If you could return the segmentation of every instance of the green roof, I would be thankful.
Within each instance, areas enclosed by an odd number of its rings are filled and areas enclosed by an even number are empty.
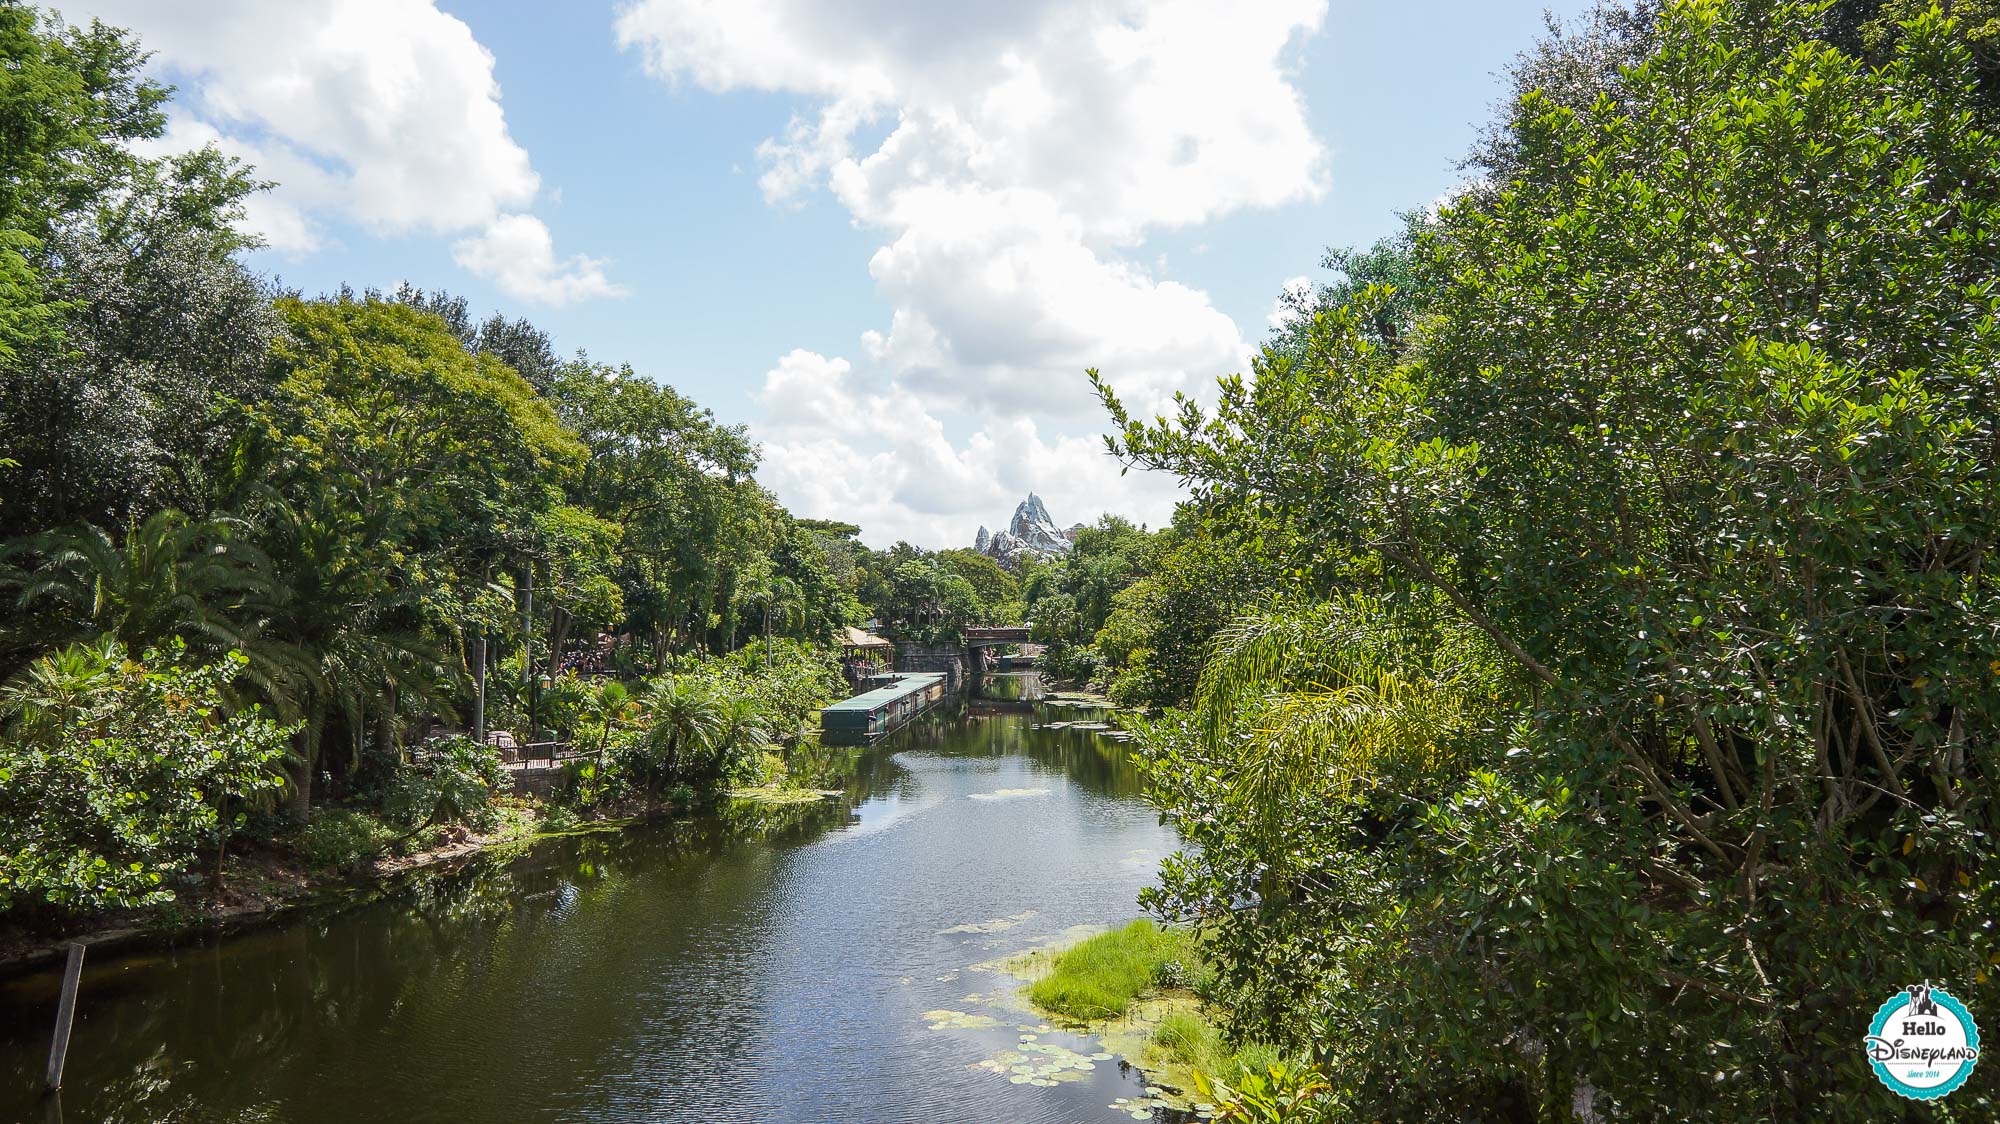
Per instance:
[[[912,692],[944,681],[947,677],[941,673],[916,673],[900,675],[895,683],[842,701],[826,707],[823,711],[855,711],[868,712],[887,705]]]

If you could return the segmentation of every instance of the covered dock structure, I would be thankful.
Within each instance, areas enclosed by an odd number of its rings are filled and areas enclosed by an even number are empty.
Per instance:
[[[822,741],[836,745],[869,745],[945,698],[947,676],[940,673],[897,674],[890,683],[826,707],[821,710]]]

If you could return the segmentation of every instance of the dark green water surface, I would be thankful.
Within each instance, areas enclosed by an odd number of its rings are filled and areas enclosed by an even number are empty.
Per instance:
[[[420,878],[371,904],[313,914],[164,952],[102,957],[87,966],[61,1105],[37,1099],[60,972],[0,982],[0,1121],[1104,1121],[1132,1119],[1110,1102],[1143,1095],[1142,1084],[1115,1059],[1054,1087],[1017,1084],[977,1064],[1018,1046],[1024,1015],[988,1000],[1013,982],[971,967],[1050,940],[1074,926],[1125,921],[1175,837],[1139,799],[1122,747],[1089,732],[1036,730],[1024,704],[975,701],[926,717],[869,752],[844,799],[791,809],[738,804],[719,817],[541,842],[523,856]],[[994,1016],[993,1027],[932,1029],[924,1013],[941,1009]],[[1093,1052],[1091,1041],[1041,1031],[1035,1041]],[[1020,683],[1001,678],[992,694],[1016,694]]]

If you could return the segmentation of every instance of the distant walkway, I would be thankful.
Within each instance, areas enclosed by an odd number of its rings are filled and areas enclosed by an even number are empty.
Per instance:
[[[962,635],[965,646],[969,648],[978,648],[1006,644],[1026,643],[1030,639],[1028,626],[994,626],[992,627],[968,627],[963,630]]]

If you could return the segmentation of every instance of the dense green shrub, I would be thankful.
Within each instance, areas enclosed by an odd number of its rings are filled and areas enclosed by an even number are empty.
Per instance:
[[[562,803],[554,803],[543,806],[537,830],[552,833],[558,833],[574,830],[584,821],[573,805]]]
[[[1054,680],[1085,685],[1099,678],[1105,666],[1104,660],[1096,650],[1087,644],[1075,644],[1058,640],[1045,646],[1039,666],[1043,674]]]
[[[404,768],[389,785],[383,801],[384,814],[411,832],[436,823],[463,822],[476,831],[489,831],[498,823],[491,798],[509,787],[509,778],[496,749],[460,736],[437,740],[426,745],[417,761]]]
[[[818,710],[846,694],[846,686],[835,651],[826,646],[781,639],[771,645],[751,644],[714,663],[708,672],[720,690],[751,701],[752,711],[776,742],[795,743],[806,730],[816,730]]]
[[[366,810],[338,807],[326,807],[316,811],[297,837],[296,850],[308,864],[318,868],[343,871],[355,869],[392,850],[407,837],[407,831]]]
[[[1213,1119],[1219,1124],[1330,1124],[1357,1119],[1353,1111],[1341,1102],[1323,1074],[1309,1067],[1289,1066],[1274,1059],[1260,1066],[1240,1066],[1238,1078],[1227,1083],[1196,1070],[1196,1094],[1223,1108]],[[1492,1120],[1504,1118],[1492,1111],[1502,1106],[1487,1105],[1489,1111],[1476,1118]]]
[[[574,810],[589,809],[618,801],[631,790],[624,764],[626,760],[621,743],[616,751],[599,760],[593,758],[564,762],[562,775],[558,778],[551,792],[551,798],[558,807]]]
[[[770,761],[774,747],[812,737],[807,728],[821,709],[844,691],[836,660],[827,648],[782,640],[769,647],[758,643],[721,658],[683,660],[638,692],[635,727],[613,743],[616,766],[637,788],[658,794],[682,785],[706,794],[729,784],[760,784],[782,771]]]
[[[0,693],[0,911],[20,903],[80,910],[159,903],[171,898],[174,878],[193,868],[205,852],[214,859],[245,803],[270,794],[282,784],[280,767],[292,729],[273,723],[255,707],[234,711],[226,702],[228,686],[248,662],[238,653],[217,664],[187,664],[181,646],[131,659],[117,643],[69,648],[39,660]]]

